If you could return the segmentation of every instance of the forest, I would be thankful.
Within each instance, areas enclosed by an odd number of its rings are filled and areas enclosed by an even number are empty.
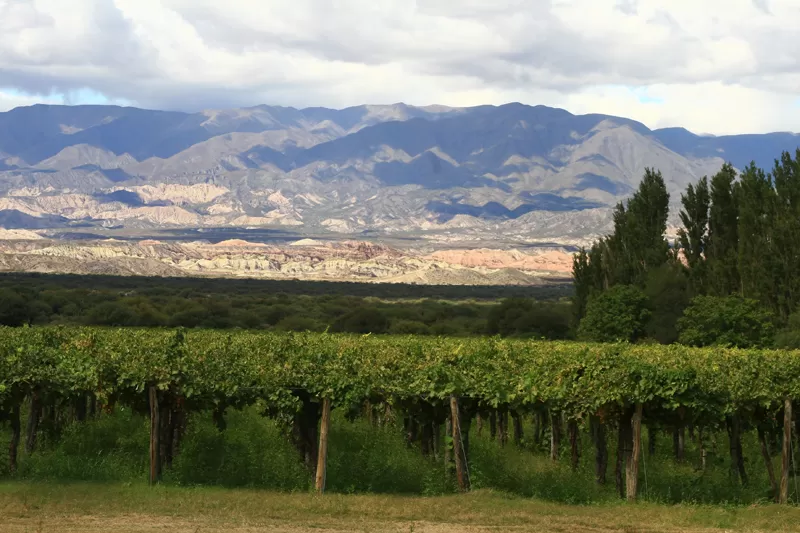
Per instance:
[[[603,342],[625,341],[636,342],[680,343],[692,346],[713,346],[800,348],[800,148],[794,157],[784,152],[769,174],[752,163],[739,173],[728,163],[717,174],[690,185],[681,196],[680,227],[676,242],[670,243],[666,237],[670,201],[661,172],[648,168],[636,193],[627,203],[615,207],[613,232],[577,254],[574,259],[573,323],[579,339]]]

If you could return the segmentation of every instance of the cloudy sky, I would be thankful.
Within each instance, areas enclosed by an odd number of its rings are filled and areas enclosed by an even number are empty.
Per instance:
[[[41,102],[70,103],[121,103],[153,108],[189,110],[267,104],[340,107],[368,103],[445,104],[455,106],[519,102],[563,107],[575,113],[599,112],[636,118],[651,127],[682,125],[698,133],[800,131],[800,0],[0,0],[0,110]]]

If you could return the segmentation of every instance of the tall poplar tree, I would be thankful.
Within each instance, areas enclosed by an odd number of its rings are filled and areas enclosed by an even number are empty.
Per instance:
[[[614,228],[613,233],[594,244],[590,251],[582,250],[576,255],[573,264],[573,277],[576,289],[573,311],[576,320],[582,320],[590,297],[617,285],[637,285],[641,287],[646,285],[649,271],[666,264],[670,258],[670,247],[665,237],[669,205],[669,197],[663,177],[659,171],[648,168],[637,190],[626,204],[618,203],[613,214]]]
[[[735,189],[735,194],[738,211],[738,233],[739,237],[738,258],[738,267],[741,280],[741,297],[759,299],[767,303],[773,311],[778,311],[774,296],[776,289],[774,279],[772,233],[776,201],[776,195],[769,176],[752,162],[742,173]]]
[[[704,294],[707,277],[706,251],[708,244],[708,232],[710,197],[708,181],[705,176],[695,185],[690,184],[681,198],[683,209],[680,213],[680,217],[683,227],[679,232],[679,243],[685,257],[689,271],[690,286],[694,294]]]
[[[726,163],[718,173],[712,177],[710,185],[710,204],[706,253],[708,277],[707,291],[710,295],[722,296],[741,292],[741,285],[738,267],[738,250],[739,244],[738,221],[738,212],[734,194],[734,184],[737,176],[734,168],[730,163]]]
[[[800,149],[798,149],[794,161],[789,152],[784,152],[780,160],[776,161],[772,174],[772,180],[775,192],[774,215],[772,221],[773,226],[770,238],[772,275],[775,284],[774,303],[775,311],[784,322],[800,303]]]

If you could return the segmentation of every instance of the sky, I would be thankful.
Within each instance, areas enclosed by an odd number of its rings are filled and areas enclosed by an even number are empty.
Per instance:
[[[800,0],[0,0],[0,111],[36,103],[96,104],[106,103],[188,111],[267,104],[274,105],[344,107],[353,105],[403,102],[415,105],[439,104],[461,106],[515,102],[562,107],[574,113],[604,113],[637,119],[652,128],[682,126],[698,133],[721,134],[800,130]]]

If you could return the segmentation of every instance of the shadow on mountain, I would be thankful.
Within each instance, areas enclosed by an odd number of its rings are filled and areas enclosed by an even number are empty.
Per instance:
[[[584,173],[577,176],[579,180],[577,184],[573,187],[574,190],[581,191],[589,189],[597,189],[615,195],[624,195],[634,190],[628,185],[612,181],[607,177],[592,173]]]
[[[436,201],[428,203],[426,207],[429,211],[439,214],[439,222],[445,222],[457,215],[465,215],[485,219],[515,219],[533,211],[549,211],[556,212],[579,211],[602,207],[606,205],[596,202],[592,202],[578,197],[562,197],[547,193],[523,195],[528,201],[512,210],[497,202],[489,202],[481,206],[477,206],[466,204],[440,202]]]
[[[419,185],[431,189],[443,189],[455,187],[479,187],[484,186],[500,188],[506,192],[511,192],[511,188],[506,184],[502,183],[477,175],[462,167],[454,165],[431,152],[426,152],[408,163],[397,161],[376,164],[373,173],[383,184],[391,186],[408,185]]]
[[[292,170],[292,164],[288,156],[267,146],[259,145],[239,154],[239,158],[245,163],[248,168],[257,169],[270,164],[275,166],[285,172]]]
[[[63,227],[67,227],[70,221],[67,218],[55,215],[47,215],[40,217],[35,216],[24,213],[18,210],[0,210],[0,227],[8,229],[39,229]]]
[[[73,168],[73,170],[81,170],[91,172],[98,172],[108,179],[110,181],[114,183],[118,183],[134,179],[135,177],[132,175],[119,168],[104,169],[98,165],[92,164],[85,164]]]
[[[99,193],[94,195],[101,203],[108,203],[119,202],[131,207],[140,207],[146,205],[146,203],[138,193],[122,189],[121,190],[117,190],[110,193]]]

